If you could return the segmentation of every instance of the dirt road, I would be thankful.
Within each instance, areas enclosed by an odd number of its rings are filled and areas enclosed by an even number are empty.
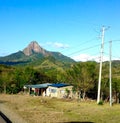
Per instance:
[[[5,114],[4,115],[6,115],[12,121],[12,123],[29,123],[24,120],[24,119],[19,116],[18,114],[17,114],[8,108],[11,109],[4,104],[4,103],[0,103],[0,111]],[[4,123],[3,119],[1,118],[0,120],[2,121],[0,123]],[[2,122],[3,121],[3,122]],[[6,123],[6,122],[5,123]]]
[[[6,122],[0,115],[0,123],[6,123]]]

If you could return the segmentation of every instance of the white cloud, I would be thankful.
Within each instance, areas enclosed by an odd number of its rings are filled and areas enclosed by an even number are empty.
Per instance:
[[[73,56],[72,58],[77,61],[87,61],[92,59],[92,57],[90,55],[86,54],[81,54],[79,55]]]
[[[60,48],[67,48],[70,47],[66,44],[64,44],[56,42],[54,44],[55,47]]]
[[[69,45],[67,44],[65,44],[57,42],[47,42],[46,44],[53,47],[57,48],[61,48],[64,49],[69,47]]]
[[[97,56],[93,56],[88,54],[81,54],[79,55],[73,56],[72,59],[74,59],[76,61],[84,61],[82,62],[89,61],[93,61],[100,62],[100,56],[96,55]],[[103,56],[103,61],[108,61],[109,59],[109,57],[105,56]]]

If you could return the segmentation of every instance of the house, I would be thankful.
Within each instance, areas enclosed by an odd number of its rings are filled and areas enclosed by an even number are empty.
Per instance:
[[[30,85],[24,85],[24,87],[23,87],[25,92],[27,92],[28,91],[30,95],[42,96],[46,96],[46,89],[47,89],[49,85],[52,85],[49,83],[44,83],[46,84],[42,84]]]
[[[49,85],[47,89],[46,90],[46,95],[50,97],[64,98],[69,98],[67,97],[72,98],[72,88],[74,87],[68,84],[62,83],[57,83],[59,84],[55,84]]]
[[[45,83],[45,84],[28,85],[25,85],[24,88],[25,93],[28,89],[28,91],[30,95],[43,96],[55,97],[60,98],[72,97],[72,88],[74,87],[68,84],[62,83],[53,84],[49,83]]]

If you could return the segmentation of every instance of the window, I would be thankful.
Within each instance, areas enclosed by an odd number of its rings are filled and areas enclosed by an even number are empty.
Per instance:
[[[51,93],[56,93],[57,90],[55,89],[51,89]]]

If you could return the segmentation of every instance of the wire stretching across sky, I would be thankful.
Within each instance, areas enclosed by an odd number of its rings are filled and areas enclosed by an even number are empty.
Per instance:
[[[68,49],[69,48],[61,50],[61,52],[68,50],[75,49],[79,47],[92,42],[92,41],[96,41],[94,40],[98,38],[92,38],[92,39],[85,41],[77,45],[78,46],[71,47]]]
[[[68,56],[75,55],[77,53],[79,53],[83,51],[86,51],[90,49],[95,48],[98,46],[100,46],[100,44],[99,44],[86,48],[80,50],[72,53],[67,55],[70,55]]]
[[[94,46],[91,46],[86,48],[86,46],[88,46],[88,44],[94,44],[94,41],[98,40],[98,38],[95,37],[95,38],[92,38],[92,39],[82,42],[79,44],[73,47],[69,47],[67,49],[64,49],[59,52],[65,52],[65,51],[69,51],[69,53],[66,53],[67,55],[68,56],[71,57],[72,55],[76,55],[77,53],[80,53],[81,51],[85,51],[89,49],[95,48],[95,47],[100,46],[100,44],[94,45]],[[77,48],[77,51],[76,51]],[[84,45],[85,45],[85,46]],[[85,47],[85,48],[84,48]],[[79,49],[79,50],[78,50]]]
[[[101,43],[88,47],[82,48],[79,50],[73,52],[67,55],[71,56],[75,55],[74,56],[78,54],[81,55],[79,54],[83,54],[84,51],[84,54],[88,54],[88,58],[89,56],[90,58],[88,50],[90,50],[96,48],[97,48],[97,50],[93,50],[94,54],[92,52],[92,56],[90,56],[95,58],[93,59],[97,59],[97,62],[100,57],[100,49]],[[109,55],[107,54],[110,54],[106,52],[108,51],[109,53],[109,48],[108,50],[109,46],[105,44],[109,44],[110,41],[106,41],[105,43],[104,41],[105,50],[104,48],[105,52],[104,50],[104,55],[103,59],[104,61],[109,60]],[[113,44],[117,42],[119,42],[120,44],[120,40],[113,40],[113,42],[112,40]],[[112,55],[115,57],[113,58],[120,59],[120,56],[118,56]],[[80,45],[80,46],[85,44],[89,42],[85,42]],[[116,49],[114,49],[113,51],[113,55],[114,53],[115,54],[114,50]],[[115,48],[116,47],[112,47],[114,48]],[[86,59],[87,61],[87,58]]]
[[[86,51],[90,49],[97,48],[95,47],[100,47],[102,45],[100,43],[86,48],[84,48],[79,50],[71,53],[67,55],[70,55],[68,56],[75,55],[77,53],[81,53],[82,51]],[[110,42],[108,42],[103,43],[106,44]],[[98,50],[99,50],[99,49],[98,48]]]

